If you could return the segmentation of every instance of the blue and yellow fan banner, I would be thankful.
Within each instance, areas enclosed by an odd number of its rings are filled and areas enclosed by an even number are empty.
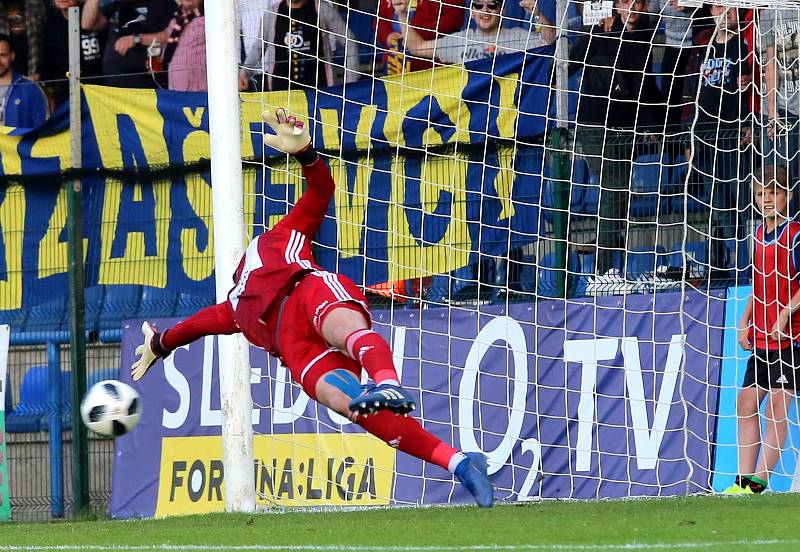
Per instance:
[[[262,110],[283,106],[310,122],[316,148],[323,152],[338,185],[326,222],[317,237],[319,261],[327,268],[345,273],[362,285],[450,272],[475,262],[479,254],[500,255],[536,239],[539,228],[539,200],[544,164],[542,136],[555,119],[551,88],[553,48],[544,48],[436,70],[436,78],[426,71],[381,80],[370,79],[322,90],[242,94],[242,149],[247,233],[252,237],[274,225],[303,191],[300,169],[263,145]],[[144,286],[214,298],[207,94],[83,86],[82,111],[82,182],[87,286]],[[66,202],[64,183],[70,176],[69,112],[63,107],[38,129],[9,129],[0,139],[0,311],[23,309],[65,297],[67,287]]]

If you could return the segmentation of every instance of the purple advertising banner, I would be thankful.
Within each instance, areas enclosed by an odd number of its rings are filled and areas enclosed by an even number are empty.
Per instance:
[[[538,498],[590,498],[677,495],[708,490],[722,343],[725,292],[708,295],[693,291],[575,301],[544,301],[501,306],[374,312],[376,329],[390,341],[403,384],[419,399],[416,414],[427,430],[462,450],[481,450],[489,457],[489,472],[499,500],[522,501]],[[262,351],[251,348],[254,441],[257,496],[288,505],[337,504],[417,504],[469,502],[469,497],[446,471],[367,439],[358,427],[309,400],[288,378],[286,369]],[[144,411],[140,425],[130,434],[117,440],[110,514],[119,518],[222,510],[221,421],[215,339],[208,338],[178,350],[135,385],[142,396]],[[121,373],[126,375],[141,337],[140,323],[129,322],[123,334]]]

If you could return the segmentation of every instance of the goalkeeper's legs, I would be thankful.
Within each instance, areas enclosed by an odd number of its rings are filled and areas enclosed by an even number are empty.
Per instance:
[[[365,389],[358,397],[353,397],[349,405],[349,410],[360,414],[368,414],[387,409],[397,414],[405,414],[415,409],[416,405],[412,396],[400,386],[399,378],[394,366],[391,350],[388,343],[371,328],[371,320],[364,296],[347,277],[331,273],[315,272],[310,275],[315,290],[309,292],[313,299],[309,303],[314,309],[313,321],[318,332],[327,343],[362,366],[375,383],[374,387]]]
[[[349,418],[389,445],[411,455],[439,466],[453,473],[475,498],[479,506],[490,507],[493,503],[493,488],[488,479],[485,457],[479,453],[462,453],[442,441],[427,431],[413,418],[394,414],[387,410],[382,410],[372,415],[360,415],[350,410],[350,404],[354,398],[360,396],[360,382],[354,373],[353,364],[341,363],[344,367],[326,371],[321,367],[315,372],[309,372],[304,381],[307,385],[314,382],[314,396],[318,402]],[[337,356],[343,361],[348,360],[341,355],[330,355],[324,361],[329,365],[336,360]]]

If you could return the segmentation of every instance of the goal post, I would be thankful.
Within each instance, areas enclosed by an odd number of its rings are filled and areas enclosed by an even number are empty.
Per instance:
[[[217,301],[224,301],[233,283],[231,279],[246,248],[242,185],[241,142],[241,123],[238,90],[238,29],[234,2],[211,1],[205,5],[206,46],[209,90],[208,94],[213,213],[213,244],[215,267]],[[218,336],[218,359],[221,403],[225,478],[225,506],[227,511],[240,512],[252,512],[255,508],[252,438],[249,348],[243,335],[237,334],[232,336]]]

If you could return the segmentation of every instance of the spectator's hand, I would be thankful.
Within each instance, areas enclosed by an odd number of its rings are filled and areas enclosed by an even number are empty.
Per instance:
[[[124,36],[117,39],[114,45],[115,51],[121,56],[125,56],[129,50],[136,46],[133,35],[127,35],[129,36]]]
[[[685,9],[684,7],[679,5],[679,0],[670,0],[670,5],[671,3],[672,7],[680,11],[684,11]]]
[[[691,147],[687,147],[684,152],[684,155],[687,161],[687,162],[691,163],[692,159],[692,149]]]
[[[40,75],[37,73],[34,73],[27,75],[27,77],[29,80],[36,81],[40,81]]]
[[[614,17],[612,16],[613,17],[604,18],[601,22],[602,27],[603,25],[603,30],[606,32],[610,32],[612,29],[614,22]]]
[[[536,0],[520,0],[519,4],[525,11],[529,12],[533,12],[536,4]]]
[[[784,331],[789,321],[790,311],[784,308],[780,312],[778,318],[775,323],[770,333],[769,337],[775,341],[779,341],[787,336]]]
[[[243,70],[239,72],[238,79],[238,88],[240,92],[246,92],[250,90],[250,79],[248,71]]]
[[[398,75],[404,73],[406,69],[405,57],[399,53],[395,55],[390,54],[387,58],[387,74],[392,75]]]
[[[781,135],[785,133],[786,129],[785,124],[779,119],[774,117],[770,117],[767,128],[768,135],[770,139],[774,140]]]
[[[740,89],[740,90],[744,90],[751,84],[752,80],[752,79],[751,75],[742,75],[738,78],[737,82]]]
[[[743,130],[742,134],[742,138],[740,144],[740,148],[749,145],[752,141],[752,128],[748,127]]]
[[[397,48],[399,43],[402,39],[402,34],[397,32],[392,32],[387,35],[387,46],[390,48]]]
[[[305,124],[292,115],[287,115],[283,108],[278,108],[274,114],[269,111],[262,112],[262,117],[265,123],[270,126],[276,135],[264,134],[263,138],[264,143],[280,151],[293,155],[303,151],[311,146],[311,138],[308,130]]]
[[[753,346],[750,341],[749,336],[749,328],[743,328],[739,330],[738,341],[742,349],[748,351],[753,349]]]
[[[404,21],[407,14],[408,4],[407,0],[392,0],[392,6],[396,14]]]

